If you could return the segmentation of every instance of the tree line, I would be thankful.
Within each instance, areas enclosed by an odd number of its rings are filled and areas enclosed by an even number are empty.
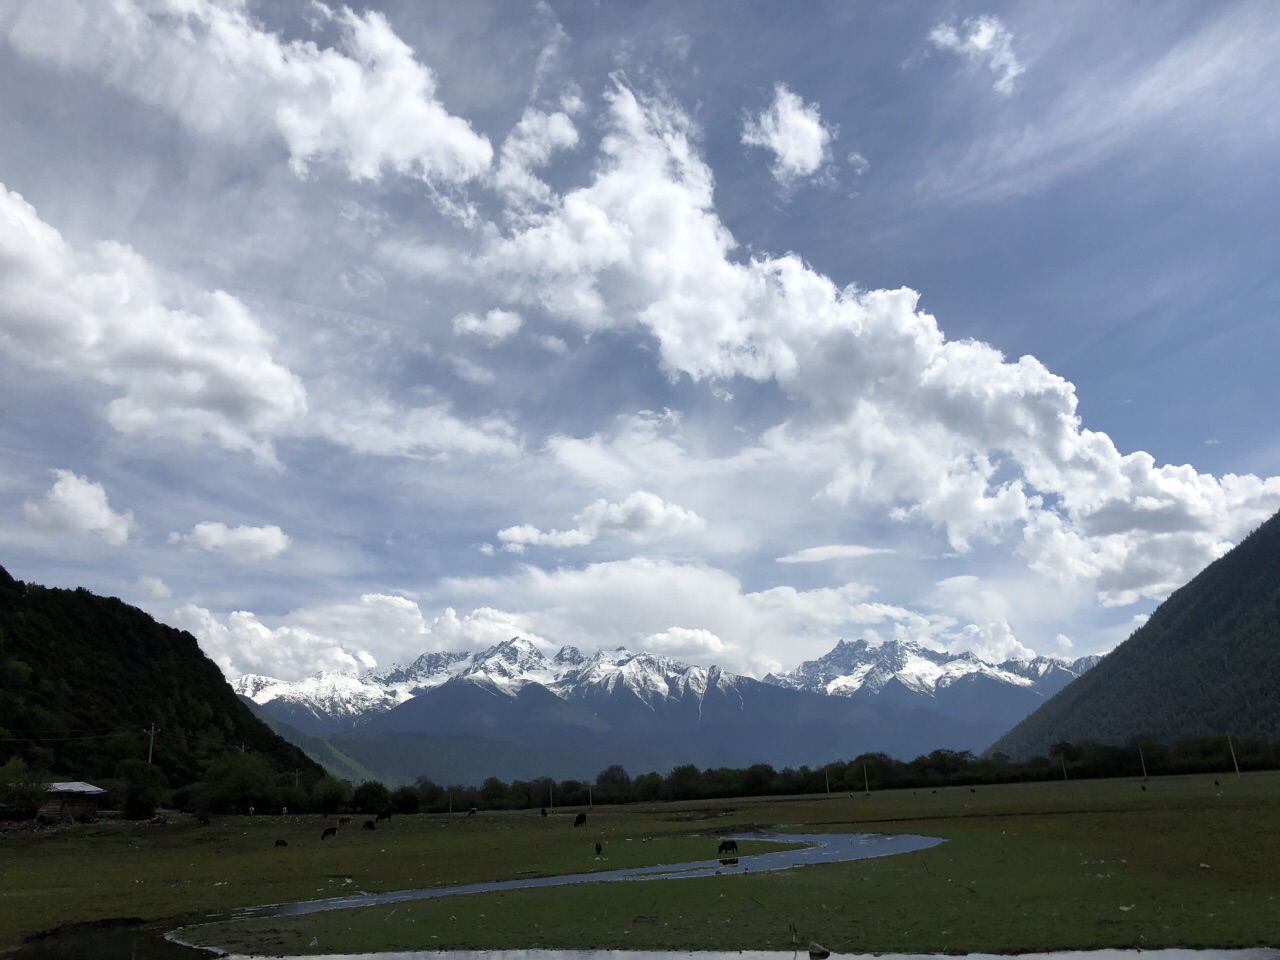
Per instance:
[[[621,765],[609,766],[592,780],[542,778],[507,782],[492,776],[479,785],[440,785],[424,777],[394,789],[374,780],[356,784],[329,774],[278,773],[264,758],[235,750],[213,761],[198,782],[171,787],[162,768],[136,759],[121,761],[114,776],[99,782],[108,792],[101,805],[135,818],[150,817],[161,804],[199,814],[358,813],[467,813],[472,807],[483,810],[576,807],[588,805],[885,790],[1072,779],[1242,772],[1280,767],[1280,741],[1236,740],[1220,735],[1185,739],[1172,744],[1139,738],[1122,747],[1093,741],[1059,742],[1046,755],[1017,763],[1002,755],[976,756],[969,751],[936,750],[906,762],[877,751],[820,766],[776,769],[769,764],[701,769],[692,764],[677,766],[664,775],[652,771],[632,777]],[[44,777],[16,757],[0,767],[0,811],[12,817],[31,817],[44,798]]]

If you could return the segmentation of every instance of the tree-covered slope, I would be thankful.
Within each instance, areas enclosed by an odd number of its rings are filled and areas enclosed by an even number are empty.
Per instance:
[[[144,612],[117,599],[100,597],[85,590],[52,589],[15,580],[0,566],[0,765],[16,755],[32,767],[60,778],[91,780],[112,776],[120,760],[148,758],[149,737],[143,730],[155,724],[154,761],[174,787],[199,780],[211,762],[241,748],[266,760],[275,770],[319,775],[319,768],[300,750],[279,737],[248,710],[190,634],[158,623]]]
[[[1046,753],[1055,742],[1089,739],[1120,745],[1142,735],[1165,741],[1220,732],[1267,741],[1280,739],[1280,514],[1276,515],[1160,605],[1148,622],[1086,674],[1077,679],[998,740],[989,750],[1020,758]]]

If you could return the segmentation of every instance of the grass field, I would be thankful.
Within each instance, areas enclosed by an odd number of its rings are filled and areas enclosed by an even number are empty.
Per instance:
[[[484,814],[475,818],[401,817],[371,833],[345,828],[336,841],[319,842],[321,818],[237,818],[206,828],[190,825],[86,828],[43,837],[0,837],[0,944],[63,922],[119,915],[153,918],[226,907],[406,888],[704,859],[713,854],[716,834],[764,824],[795,832],[911,832],[943,837],[949,842],[919,854],[757,875],[609,884],[514,892],[189,928],[183,938],[236,950],[281,954],[414,949],[564,947],[707,949],[782,949],[814,939],[839,952],[1021,951],[1112,946],[1244,946],[1280,944],[1280,773],[1235,776],[1172,778],[1150,781],[1090,781],[847,795],[595,809],[584,827],[573,829],[566,815],[544,819],[528,812]],[[592,843],[605,843],[605,860],[595,861]],[[276,836],[290,840],[288,849],[273,848]]]

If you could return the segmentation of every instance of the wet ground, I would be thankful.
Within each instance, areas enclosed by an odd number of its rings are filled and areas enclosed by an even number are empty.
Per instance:
[[[200,924],[226,920],[279,917],[461,895],[599,882],[638,882],[782,870],[913,852],[934,846],[944,841],[936,838],[907,835],[812,834],[750,834],[749,839],[812,844],[803,849],[667,865],[442,887],[404,890],[378,894],[361,893],[337,898],[269,905],[174,918],[160,923],[70,931],[25,945],[12,956],[26,960],[77,960],[88,957],[104,960],[194,960],[211,954],[176,942]],[[479,956],[529,957],[546,952],[533,951]],[[430,954],[383,954],[376,955],[382,960]],[[175,931],[174,938],[164,938],[167,931]]]

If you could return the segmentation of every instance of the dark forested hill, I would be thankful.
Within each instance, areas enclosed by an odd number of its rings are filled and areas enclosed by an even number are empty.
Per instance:
[[[143,729],[155,724],[154,762],[175,786],[199,780],[211,762],[242,749],[266,760],[274,770],[319,774],[319,768],[300,750],[279,737],[248,710],[190,634],[158,623],[144,612],[117,599],[97,596],[85,590],[52,589],[16,581],[0,566],[0,765],[16,755],[32,767],[60,778],[89,780],[112,776],[120,760],[147,758],[149,738]]]
[[[1221,732],[1266,741],[1280,739],[1280,514],[1276,515],[1160,605],[1148,622],[1086,674],[1077,679],[997,741],[989,750],[1018,758],[1047,753],[1053,743],[1089,739],[1119,745],[1143,735],[1166,741]]]

